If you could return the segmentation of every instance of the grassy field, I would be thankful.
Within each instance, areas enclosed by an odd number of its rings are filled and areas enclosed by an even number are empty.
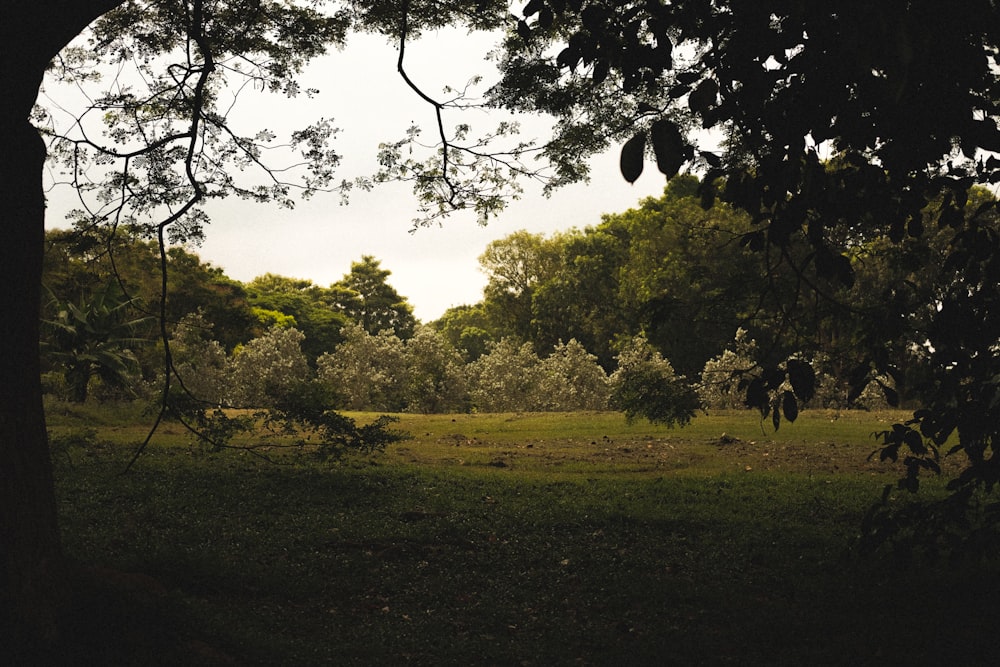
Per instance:
[[[101,623],[172,625],[217,657],[224,652],[240,665],[613,665],[994,664],[997,659],[992,609],[997,580],[992,570],[919,567],[900,571],[883,561],[860,559],[850,551],[864,513],[901,471],[867,459],[876,446],[871,434],[903,415],[809,412],[774,434],[751,412],[698,417],[688,428],[672,430],[626,421],[618,414],[401,416],[399,426],[414,437],[382,453],[333,465],[274,449],[271,463],[245,451],[208,452],[190,439],[170,424],[128,475],[119,474],[144,430],[113,418],[63,408],[50,410],[65,542],[69,554],[86,562],[156,577],[168,594],[148,616],[108,617]]]

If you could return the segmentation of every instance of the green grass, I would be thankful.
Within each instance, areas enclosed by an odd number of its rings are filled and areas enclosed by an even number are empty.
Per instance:
[[[244,452],[206,452],[173,426],[154,444],[129,475],[118,474],[144,428],[101,420],[96,437],[69,444],[56,460],[66,550],[82,560],[152,575],[165,585],[193,633],[247,665],[385,665],[942,664],[992,664],[989,602],[997,580],[990,571],[920,568],[898,572],[884,563],[860,561],[849,551],[864,512],[901,471],[866,459],[875,446],[870,434],[902,415],[811,412],[774,434],[750,413],[698,417],[687,429],[664,429],[606,414],[403,416],[398,426],[415,436],[381,454],[332,466],[276,450],[274,464]],[[81,428],[88,415],[54,415],[54,434]]]

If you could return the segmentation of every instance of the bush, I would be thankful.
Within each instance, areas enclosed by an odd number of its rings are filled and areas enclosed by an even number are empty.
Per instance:
[[[696,392],[685,383],[683,376],[677,376],[671,364],[640,335],[628,341],[617,357],[619,366],[611,376],[611,406],[624,412],[629,422],[641,416],[652,422],[671,426],[688,424],[700,404]]]

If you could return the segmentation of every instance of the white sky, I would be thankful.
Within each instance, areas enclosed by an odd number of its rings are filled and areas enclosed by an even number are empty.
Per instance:
[[[208,208],[212,218],[203,246],[194,249],[202,259],[223,268],[228,276],[246,282],[266,272],[297,278],[307,278],[324,287],[341,278],[362,255],[374,255],[391,274],[389,281],[414,307],[417,318],[425,322],[438,318],[448,307],[480,301],[485,280],[476,260],[489,242],[521,229],[544,233],[599,223],[602,213],[620,212],[636,205],[642,197],[661,195],[665,182],[652,164],[634,186],[626,183],[619,174],[617,149],[592,161],[592,183],[562,188],[547,200],[533,184],[526,184],[524,195],[485,228],[478,225],[473,214],[453,214],[442,225],[411,231],[417,205],[406,184],[382,184],[369,193],[354,191],[347,206],[339,206],[339,195],[319,195],[291,210],[233,200]],[[381,38],[358,34],[345,49],[313,62],[302,86],[319,88],[321,93],[312,99],[265,95],[241,101],[237,111],[253,129],[271,128],[281,136],[320,117],[332,118],[341,131],[333,145],[344,158],[336,179],[370,175],[376,170],[375,155],[379,142],[400,139],[412,122],[422,126],[428,139],[435,133],[433,109],[414,95],[396,73],[396,51]],[[460,89],[477,72],[489,84],[494,67],[482,59],[493,43],[492,37],[449,32],[428,35],[407,47],[407,72],[429,95],[437,97],[445,84]],[[453,113],[445,119],[446,128],[465,121],[486,131],[498,121]],[[58,195],[50,196],[49,225],[60,225],[66,208]],[[546,123],[523,117],[522,124],[538,128],[523,134],[543,137]]]

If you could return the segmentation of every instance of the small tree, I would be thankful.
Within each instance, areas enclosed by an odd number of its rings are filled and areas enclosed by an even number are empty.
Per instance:
[[[110,283],[79,303],[53,303],[54,317],[44,322],[50,334],[43,347],[43,352],[51,363],[62,367],[70,401],[85,402],[91,382],[96,377],[107,387],[114,389],[126,389],[140,368],[133,350],[149,342],[136,334],[137,328],[149,318],[132,318],[132,300],[126,297],[117,285]]]
[[[429,326],[419,326],[412,338],[406,341],[404,357],[406,366],[404,398],[407,411],[425,413],[464,412],[469,408],[469,397],[463,360],[460,353],[454,349],[442,335]]]
[[[305,336],[295,328],[272,327],[265,335],[254,339],[234,351],[230,366],[229,383],[230,402],[234,405],[249,407],[272,407],[295,386],[310,377],[311,371],[300,346]]]
[[[333,352],[321,355],[317,361],[317,375],[320,381],[328,385],[339,398],[340,407],[351,410],[377,410],[395,412],[402,411],[406,405],[404,395],[406,366],[405,351],[402,341],[390,331],[384,330],[375,335],[368,333],[361,324],[354,323],[344,327],[342,333],[344,340]]]
[[[591,354],[574,338],[567,343],[559,343],[550,355],[541,361],[540,397],[545,401],[547,410],[556,411],[599,410],[607,409],[610,396],[610,387],[607,374],[599,364],[596,356]]]
[[[624,412],[628,420],[633,420],[637,417],[644,417],[651,422],[669,425],[686,425],[699,407],[698,397],[694,390],[685,383],[683,376],[676,375],[670,362],[651,346],[644,336],[639,335],[634,337],[626,343],[617,357],[619,367],[610,377],[612,390],[611,405]]]
[[[178,324],[174,330],[170,346],[174,370],[185,390],[198,400],[213,404],[222,403],[225,398],[228,368],[228,361],[225,351],[220,343],[212,338],[213,324],[207,321],[203,313],[199,311],[185,316]]]
[[[745,390],[740,388],[740,381],[747,381],[761,372],[756,358],[758,351],[756,342],[743,327],[737,329],[732,346],[706,362],[696,389],[702,404],[706,408],[725,409],[736,409],[745,408]]]
[[[511,339],[505,338],[492,346],[489,353],[467,366],[473,407],[484,412],[539,411],[544,407],[539,395],[542,373],[539,359],[528,342],[518,347]]]

